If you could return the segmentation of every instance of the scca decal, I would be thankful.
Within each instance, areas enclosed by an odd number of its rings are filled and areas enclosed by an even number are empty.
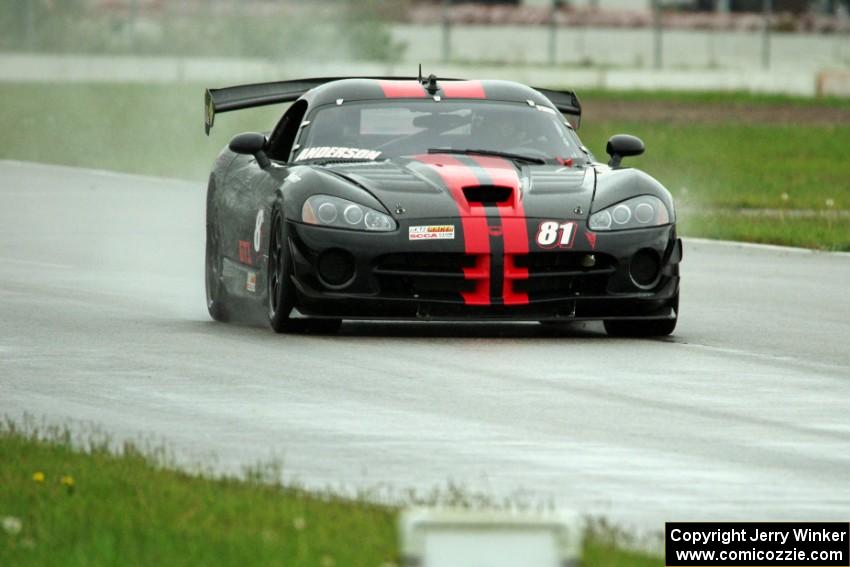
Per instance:
[[[542,248],[551,248],[557,246],[563,248],[572,248],[576,231],[576,222],[542,221],[539,226],[536,237],[536,243]]]
[[[302,149],[294,161],[300,161],[310,159],[328,158],[345,159],[362,159],[375,160],[381,155],[382,151],[345,147],[311,147]]]
[[[454,225],[428,225],[424,226],[409,226],[409,240],[417,240],[454,239],[455,235],[455,229]]]

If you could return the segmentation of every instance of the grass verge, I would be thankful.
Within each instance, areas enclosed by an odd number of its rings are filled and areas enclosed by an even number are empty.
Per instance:
[[[718,122],[681,123],[643,119],[637,110],[633,119],[586,121],[581,130],[582,140],[602,160],[606,141],[612,133],[627,132],[642,136],[648,148],[646,155],[625,162],[645,170],[664,183],[686,209],[701,211],[696,217],[681,216],[684,235],[775,243],[832,250],[849,250],[850,218],[838,216],[830,225],[817,220],[777,223],[768,218],[729,215],[728,210],[756,208],[780,209],[850,210],[850,161],[845,158],[850,143],[850,124],[737,123],[720,110],[734,102],[738,116],[748,108],[788,106],[836,106],[850,109],[848,101],[816,101],[787,97],[710,93],[616,93],[591,91],[582,95],[586,106],[597,100],[645,101],[652,96],[655,100],[699,104],[718,109]],[[204,137],[202,123],[202,85],[172,84],[2,84],[0,90],[4,106],[0,114],[0,130],[9,133],[0,140],[0,159],[18,159],[198,180],[205,180],[215,156],[236,132],[270,129],[283,110],[281,106],[248,110],[219,116],[211,137]],[[720,208],[727,213],[712,214]]]
[[[387,566],[400,564],[395,522],[399,509],[281,485],[279,467],[250,469],[243,478],[221,477],[208,473],[190,474],[170,467],[163,451],[145,451],[129,443],[114,451],[107,442],[72,443],[68,430],[23,430],[8,421],[0,430],[0,565],[62,565],[66,567],[100,565],[252,565]],[[657,566],[662,560],[644,554],[620,550],[610,536],[589,537],[584,548],[585,566]]]
[[[578,93],[582,101],[587,100],[659,102],[690,103],[707,103],[728,106],[768,105],[779,106],[813,107],[814,106],[840,108],[850,110],[850,99],[838,97],[822,97],[815,99],[808,97],[782,94],[755,93],[744,91],[684,91],[662,90],[622,90],[600,89],[581,89]],[[572,88],[568,85],[562,86],[567,89]]]
[[[680,230],[688,236],[811,248],[838,251],[850,251],[850,221],[846,218],[783,218],[767,217],[763,218],[743,216],[734,212],[706,210],[685,215],[680,225]]]
[[[21,530],[16,534],[0,532],[0,565],[369,565],[378,566],[394,560],[396,550],[394,509],[311,494],[304,491],[256,481],[191,475],[168,468],[129,444],[114,455],[105,444],[92,446],[85,451],[72,449],[66,435],[55,435],[46,440],[8,430],[0,433],[0,484],[0,516],[20,519]]]
[[[810,126],[794,124],[673,124],[633,121],[588,123],[581,131],[582,138],[600,159],[606,157],[604,153],[605,142],[612,133],[627,132],[641,136],[647,147],[646,155],[625,160],[625,163],[645,170],[664,183],[674,194],[679,202],[706,208],[750,208],[825,209],[850,209],[850,161],[840,157],[850,145],[850,126]]]

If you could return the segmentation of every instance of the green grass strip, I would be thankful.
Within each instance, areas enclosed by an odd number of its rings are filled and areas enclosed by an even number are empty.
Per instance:
[[[255,467],[242,478],[216,476],[210,472],[193,474],[174,469],[160,451],[144,451],[129,443],[111,451],[107,442],[71,443],[70,433],[60,430],[36,433],[30,428],[25,431],[8,422],[0,430],[0,565],[31,566],[60,565],[64,567],[158,565],[251,566],[274,565],[357,566],[386,567],[400,563],[396,528],[398,508],[280,485],[280,467]],[[585,542],[585,565],[614,566],[638,566],[661,565],[661,560],[641,553],[620,550],[612,537],[599,533]]]

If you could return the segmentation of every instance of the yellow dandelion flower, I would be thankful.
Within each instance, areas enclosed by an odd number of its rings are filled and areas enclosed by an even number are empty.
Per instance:
[[[65,486],[69,487],[73,487],[75,483],[75,481],[73,477],[69,475],[65,475],[60,478],[60,483]]]
[[[45,479],[45,474],[41,471],[37,471],[32,475],[32,479],[34,482],[43,483]]]

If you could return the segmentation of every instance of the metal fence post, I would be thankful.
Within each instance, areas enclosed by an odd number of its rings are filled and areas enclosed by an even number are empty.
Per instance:
[[[762,7],[764,23],[763,26],[762,49],[762,65],[764,69],[769,69],[771,61],[771,43],[770,39],[771,29],[771,20],[773,5],[772,0],[762,0]]]
[[[653,22],[653,41],[654,45],[653,62],[654,69],[660,69],[663,63],[662,58],[662,51],[663,47],[662,42],[662,31],[661,8],[661,0],[652,0]]]
[[[550,66],[554,66],[556,63],[556,41],[557,27],[556,16],[557,10],[560,4],[560,0],[552,0],[551,5],[549,19],[549,32],[548,55],[548,61]]]
[[[449,8],[452,0],[442,0],[442,62],[448,62],[451,57],[451,29],[449,18]]]
[[[129,9],[128,28],[128,42],[131,53],[136,53],[136,29],[138,14],[138,0],[130,0]]]
[[[25,45],[28,51],[34,51],[36,42],[35,33],[35,16],[34,12],[35,8],[35,2],[28,0],[24,0],[24,37]]]

